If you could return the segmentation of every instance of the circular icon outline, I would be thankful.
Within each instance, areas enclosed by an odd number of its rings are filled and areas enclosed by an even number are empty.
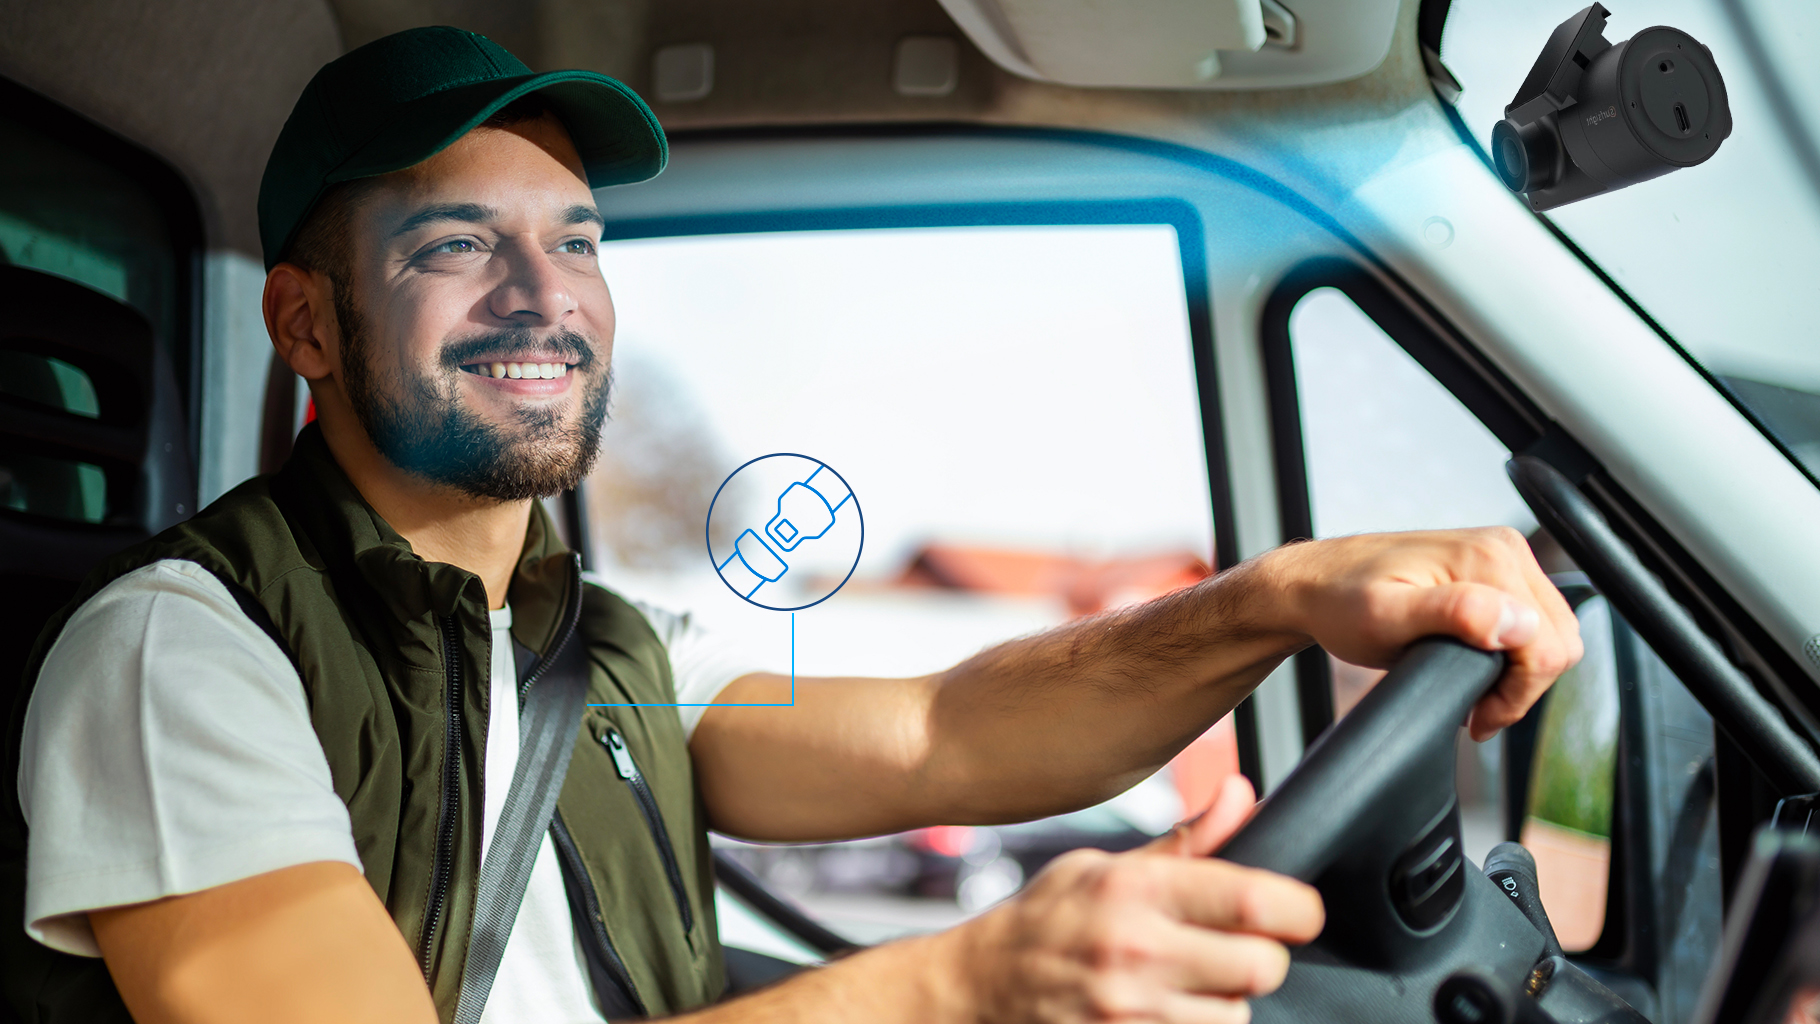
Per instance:
[[[728,591],[740,599],[761,609],[785,612],[797,612],[819,605],[838,593],[852,577],[863,554],[865,530],[863,509],[857,495],[844,476],[823,460],[797,452],[774,452],[751,459],[731,471],[716,490],[704,521],[704,543],[711,567]],[[821,597],[802,605],[780,607],[762,603],[739,592],[724,576],[715,562],[711,531],[714,511],[720,497],[729,483],[748,467],[765,460],[779,457],[792,457],[812,463],[832,474],[847,488],[858,520],[859,541],[847,573],[835,587]]]

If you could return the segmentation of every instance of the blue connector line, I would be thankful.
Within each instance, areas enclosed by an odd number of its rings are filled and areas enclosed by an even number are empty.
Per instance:
[[[795,612],[790,612],[791,664],[791,695],[788,703],[728,703],[722,704],[714,702],[700,703],[591,703],[584,706],[593,707],[710,707],[714,706],[727,707],[793,707],[795,703],[796,675],[795,662]]]

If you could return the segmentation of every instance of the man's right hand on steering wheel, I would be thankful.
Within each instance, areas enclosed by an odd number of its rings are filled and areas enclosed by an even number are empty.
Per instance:
[[[1120,854],[1080,849],[1053,861],[1019,896],[946,935],[961,951],[962,989],[976,1001],[978,1020],[1000,1022],[1178,1021],[1241,1024],[1250,1017],[1245,999],[1270,993],[1282,983],[1290,961],[1284,943],[1307,943],[1321,931],[1325,913],[1313,887],[1271,872],[1238,866],[1209,856],[1247,819],[1255,803],[1251,786],[1242,776],[1231,776],[1207,812],[1143,848]]]

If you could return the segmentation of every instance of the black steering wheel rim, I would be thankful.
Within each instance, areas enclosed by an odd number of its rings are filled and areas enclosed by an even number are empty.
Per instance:
[[[1236,863],[1265,868],[1313,883],[1340,856],[1379,803],[1396,790],[1409,795],[1417,773],[1434,767],[1435,755],[1444,748],[1451,758],[1456,734],[1474,703],[1495,684],[1506,663],[1503,654],[1481,651],[1449,638],[1434,637],[1417,642],[1349,714],[1324,732],[1299,763],[1217,855]],[[1425,819],[1437,816],[1454,797],[1452,764],[1445,769],[1445,787],[1425,786],[1417,798],[1429,797]]]
[[[1568,978],[1553,1010],[1560,1015],[1524,1018],[1568,1022],[1629,1020],[1635,1012],[1589,977],[1549,953],[1542,931],[1463,854],[1454,768],[1458,735],[1470,709],[1503,673],[1506,658],[1445,637],[1418,641],[1349,714],[1327,731],[1216,857],[1297,877],[1319,888],[1328,913],[1326,929],[1312,944],[1293,950],[1289,974],[1280,990],[1253,1002],[1253,1019],[1261,1023],[1345,1020],[1368,1024],[1435,1020],[1435,994],[1457,975],[1496,990],[1504,1005],[1540,1013],[1525,994],[1541,974]]]

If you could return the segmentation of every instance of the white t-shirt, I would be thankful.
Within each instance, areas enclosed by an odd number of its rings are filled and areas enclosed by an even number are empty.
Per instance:
[[[333,789],[328,763],[311,724],[301,683],[286,654],[244,613],[221,582],[196,563],[166,559],[122,576],[91,598],[73,615],[47,656],[28,705],[22,740],[19,793],[29,828],[25,928],[32,937],[66,953],[99,956],[86,912],[202,890],[278,869],[318,861],[342,861],[361,868],[346,808]],[[601,1021],[585,973],[553,844],[546,833],[482,1021],[487,1023]],[[715,641],[688,617],[638,605],[668,649],[679,703],[707,704],[734,678],[760,670]],[[508,609],[493,613],[491,713],[511,716],[490,722],[484,771],[483,856],[499,816],[519,749],[515,681]],[[706,709],[678,707],[686,737]]]

